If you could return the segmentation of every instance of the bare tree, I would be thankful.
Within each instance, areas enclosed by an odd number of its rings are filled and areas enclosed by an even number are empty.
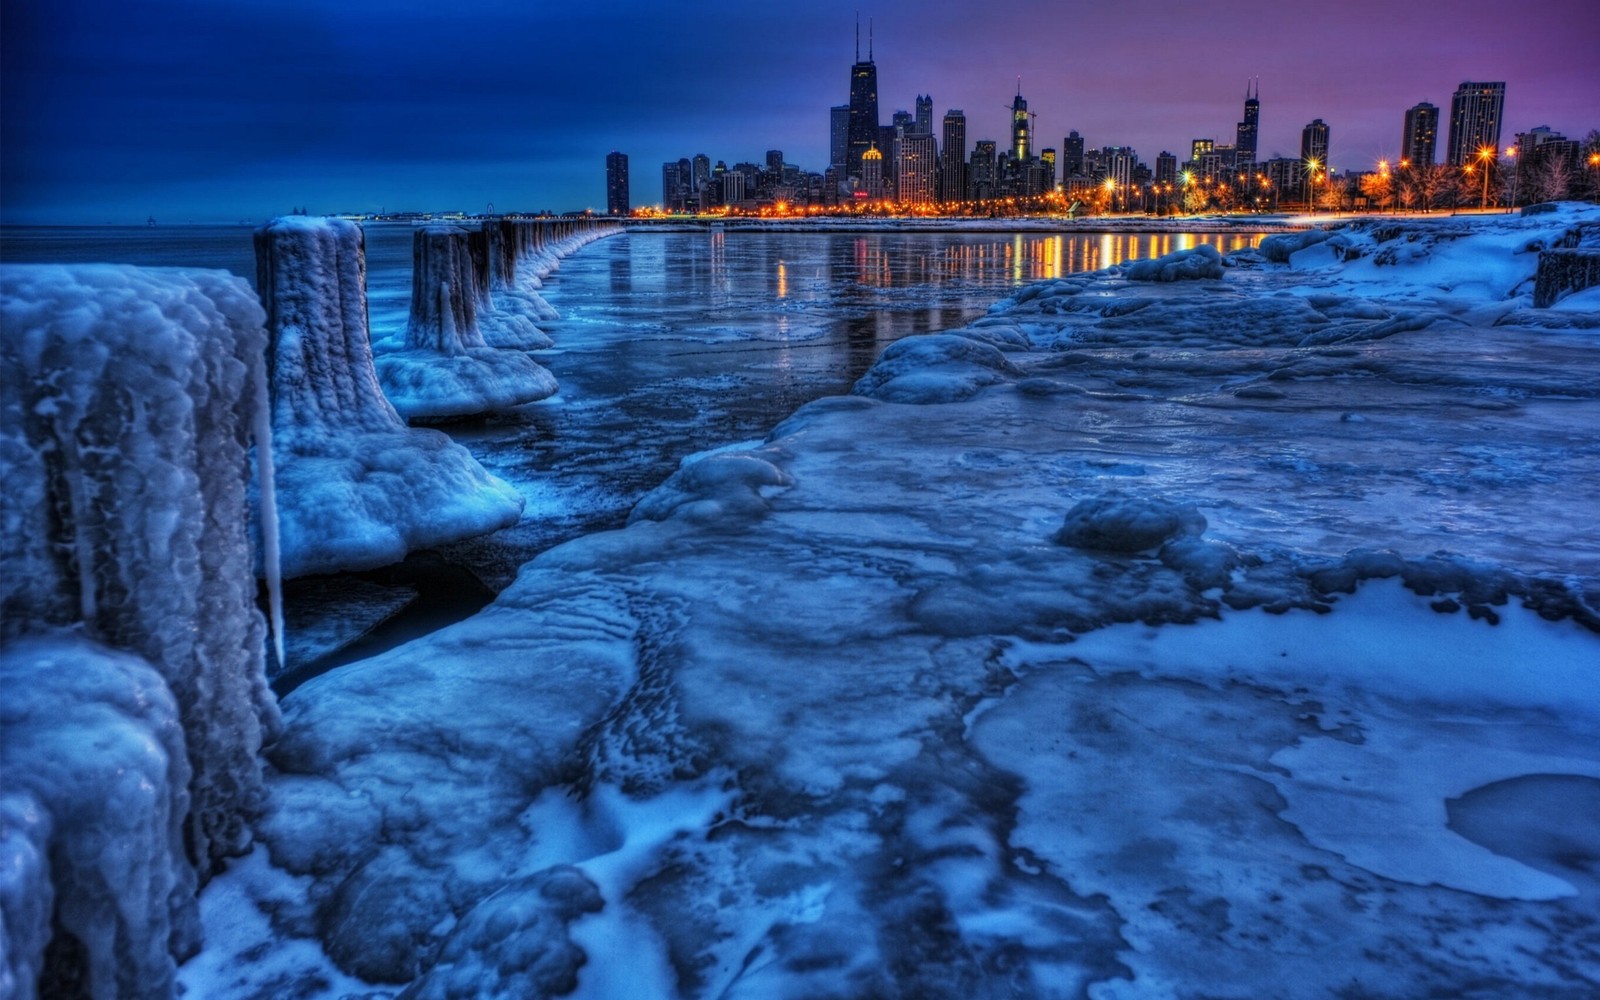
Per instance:
[[[1431,211],[1437,202],[1447,195],[1453,198],[1453,192],[1455,173],[1449,166],[1442,164],[1428,164],[1414,168],[1417,189],[1421,197],[1424,211]]]
[[[1368,205],[1382,210],[1388,208],[1392,200],[1392,177],[1386,172],[1365,174],[1361,177],[1360,186],[1361,193],[1367,200]]]
[[[1530,173],[1527,183],[1530,198],[1537,201],[1554,201],[1565,197],[1573,179],[1571,165],[1564,156],[1546,156]]]

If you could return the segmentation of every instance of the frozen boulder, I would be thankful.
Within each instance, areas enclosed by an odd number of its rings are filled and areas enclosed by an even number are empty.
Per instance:
[[[266,624],[259,610],[247,497],[252,441],[267,444],[265,342],[260,305],[244,280],[222,272],[156,270],[114,265],[60,266],[25,265],[0,269],[0,471],[8,496],[0,526],[0,639],[11,641],[48,628],[73,627],[109,646],[134,651],[161,673],[180,711],[191,772],[185,834],[190,857],[203,876],[248,847],[262,792],[259,750],[278,731],[278,710],[265,678]]]
[[[1081,549],[1132,554],[1160,548],[1167,542],[1186,536],[1198,536],[1204,532],[1207,523],[1195,506],[1175,504],[1158,498],[1138,497],[1120,493],[1110,493],[1079,501],[1066,515],[1064,524],[1054,538],[1058,543]]]
[[[1272,235],[1264,237],[1256,249],[1266,261],[1277,263],[1287,263],[1294,253],[1327,240],[1334,234],[1326,230],[1312,229],[1305,231]]]
[[[1133,281],[1168,282],[1180,280],[1215,279],[1223,277],[1224,269],[1221,253],[1214,247],[1204,244],[1189,249],[1176,251],[1156,258],[1122,264],[1122,272],[1127,279]]]
[[[715,453],[690,459],[670,478],[639,501],[630,516],[630,522],[685,516],[698,520],[712,520],[731,515],[759,515],[769,509],[765,499],[769,492],[793,486],[793,480],[773,462],[780,457],[771,450]]]
[[[903,338],[890,345],[855,385],[855,393],[888,402],[926,404],[958,401],[972,396],[986,386],[1004,381],[1020,372],[997,347],[979,340],[951,333]]]
[[[536,1000],[567,995],[577,987],[579,971],[588,957],[567,933],[572,920],[602,910],[604,902],[596,885],[576,867],[560,866],[509,882],[468,912],[445,942],[433,967],[401,994],[400,1000],[453,1000],[457,998],[491,996]]]
[[[82,982],[95,998],[172,996],[177,962],[197,952],[200,941],[195,870],[186,855],[184,830],[190,775],[179,708],[161,674],[138,657],[106,649],[77,635],[63,633],[20,640],[0,651],[0,774],[0,913],[4,918],[0,983],[6,997],[76,995],[70,984]],[[55,949],[45,949],[52,936],[60,936]]]
[[[289,217],[274,221],[256,233],[258,285],[267,316],[273,377],[272,415],[284,572],[288,576],[372,568],[397,562],[409,551],[490,532],[517,523],[524,501],[512,487],[486,472],[468,452],[440,432],[408,427],[381,390],[368,336],[363,235],[359,225],[342,220]]]

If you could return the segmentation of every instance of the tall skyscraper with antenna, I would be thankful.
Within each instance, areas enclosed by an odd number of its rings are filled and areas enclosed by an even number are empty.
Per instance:
[[[862,155],[877,144],[879,136],[878,93],[876,69],[872,54],[872,32],[870,18],[868,58],[863,62],[860,57],[859,17],[856,26],[856,60],[851,69],[849,108],[847,169],[850,176],[862,177]]]
[[[1257,78],[1253,91],[1248,81],[1243,120],[1237,123],[1236,133],[1235,154],[1237,162],[1254,162],[1258,159],[1259,117],[1259,82]]]
[[[1017,91],[1012,107],[1012,128],[1013,140],[1012,157],[1015,162],[1020,163],[1027,161],[1031,150],[1031,124],[1026,101],[1022,96],[1019,76],[1017,86]]]

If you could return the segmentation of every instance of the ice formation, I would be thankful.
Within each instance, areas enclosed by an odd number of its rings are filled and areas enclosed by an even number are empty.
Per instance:
[[[264,429],[266,339],[259,305],[245,282],[226,273],[91,266],[11,266],[0,271],[0,386],[4,386],[0,468],[9,495],[0,529],[0,640],[6,643],[5,793],[9,817],[36,817],[7,830],[5,840],[28,828],[35,856],[46,843],[57,917],[83,948],[95,996],[130,995],[131,983],[158,994],[171,977],[172,955],[185,956],[198,943],[192,900],[194,884],[249,847],[262,796],[260,749],[278,731],[278,709],[265,681],[265,624],[258,609],[246,494],[253,435]],[[8,902],[5,934],[30,971],[37,927],[17,925]],[[143,658],[98,649],[90,639]]]
[[[554,376],[523,352],[490,347],[479,328],[479,315],[491,309],[485,271],[476,267],[467,231],[453,226],[418,227],[414,236],[412,305],[403,348],[378,352],[375,365],[386,397],[406,420],[436,420],[476,416],[546,398],[558,391]]]
[[[1357,226],[1283,257],[1236,253],[1220,281],[1135,284],[1121,268],[1031,286],[976,323],[888,349],[851,396],[809,404],[758,443],[699,455],[639,504],[630,526],[547,550],[481,616],[306,683],[288,699],[266,839],[275,861],[309,884],[304,908],[283,907],[282,932],[316,935],[345,971],[433,996],[456,983],[568,984],[582,997],[1048,996],[1139,997],[1491,994],[1583,998],[1596,992],[1595,824],[1571,823],[1560,789],[1599,787],[1600,538],[1571,530],[1572,497],[1600,481],[1598,312],[1531,310],[1532,245],[1600,221],[1594,209],[1538,219]],[[1566,840],[1516,835],[1481,804],[1488,792],[1517,805],[1519,829],[1561,831]],[[553,916],[542,878],[563,863],[580,871],[558,898],[581,902]]]
[[[466,450],[438,431],[409,428],[382,393],[374,365],[367,324],[363,233],[358,225],[343,220],[287,217],[256,232],[259,289],[271,338],[272,417],[283,568],[286,576],[369,568],[400,561],[408,551],[505,528],[519,519],[524,500],[513,488],[486,472]]]

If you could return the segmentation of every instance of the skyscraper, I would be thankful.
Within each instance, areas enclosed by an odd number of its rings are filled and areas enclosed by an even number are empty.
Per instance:
[[[1328,170],[1329,127],[1319,118],[1305,126],[1302,132],[1300,159],[1304,162],[1314,159],[1323,171]]]
[[[852,176],[863,177],[861,165],[863,154],[877,143],[879,127],[877,80],[875,64],[872,59],[872,39],[869,22],[869,52],[867,61],[860,61],[858,21],[856,31],[856,62],[852,65],[850,86],[847,169]]]
[[[1438,120],[1438,108],[1430,103],[1422,102],[1405,111],[1401,152],[1401,159],[1411,167],[1431,166],[1435,163]]]
[[[1254,162],[1257,158],[1259,131],[1259,83],[1256,81],[1254,94],[1247,83],[1247,95],[1244,105],[1244,118],[1236,126],[1236,163]]]
[[[1452,98],[1447,153],[1450,166],[1460,167],[1476,157],[1480,148],[1492,148],[1498,151],[1505,89],[1505,82],[1463,82],[1454,93]]]
[[[936,160],[936,142],[932,134],[913,131],[902,138],[897,164],[896,195],[901,202],[913,204],[928,204],[935,200],[937,179]]]
[[[830,156],[829,165],[843,170],[848,159],[849,137],[850,105],[833,106],[830,110]]]
[[[1061,171],[1063,178],[1084,173],[1084,139],[1075,130],[1070,132],[1063,142],[1061,153]]]
[[[979,140],[975,145],[970,161],[969,180],[971,199],[980,201],[994,198],[997,194],[997,157],[996,142],[992,140]]]
[[[631,212],[629,182],[628,159],[627,155],[617,151],[611,151],[606,158],[607,214],[612,215],[627,215]]]
[[[1012,107],[1012,158],[1019,162],[1025,161],[1029,156],[1031,145],[1030,141],[1031,137],[1030,117],[1027,108],[1027,103],[1021,94],[1019,77],[1017,91]]]
[[[930,95],[918,95],[915,104],[915,125],[918,132],[932,135],[932,101]]]
[[[963,110],[950,108],[942,120],[943,134],[943,143],[941,173],[941,196],[944,201],[961,201],[967,197],[966,168],[966,121]]]
[[[869,146],[862,157],[861,174],[862,187],[870,198],[877,199],[885,196],[885,188],[883,178],[883,156],[875,146]]]

